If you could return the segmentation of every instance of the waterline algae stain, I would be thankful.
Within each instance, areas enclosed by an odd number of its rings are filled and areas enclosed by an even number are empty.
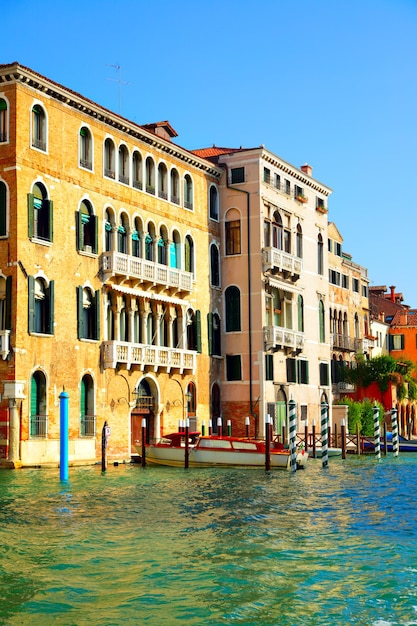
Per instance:
[[[379,626],[417,623],[417,459],[403,455],[396,459],[352,458],[345,461],[333,460],[324,471],[319,460],[312,460],[305,472],[265,474],[262,470],[177,469],[133,466],[112,467],[103,475],[98,467],[71,469],[68,482],[63,484],[53,470],[25,470],[17,472],[0,471],[0,623],[15,626],[25,624],[44,626],[144,624],[155,625],[173,624],[318,625],[358,624]]]

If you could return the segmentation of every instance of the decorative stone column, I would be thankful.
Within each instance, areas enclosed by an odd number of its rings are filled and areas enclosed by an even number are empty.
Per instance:
[[[25,398],[24,391],[25,381],[3,381],[4,385],[4,391],[3,398],[8,400],[9,406],[9,440],[8,463],[11,468],[20,468],[22,465],[20,455],[20,409],[21,401]]]

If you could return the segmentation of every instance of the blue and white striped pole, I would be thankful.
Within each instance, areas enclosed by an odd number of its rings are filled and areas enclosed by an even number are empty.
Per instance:
[[[290,461],[291,471],[295,472],[297,468],[296,457],[296,428],[297,424],[296,413],[296,405],[295,401],[291,398],[289,402],[289,439],[290,457]]]
[[[321,431],[322,453],[322,468],[328,467],[328,404],[325,402],[321,402]]]
[[[399,450],[398,427],[397,413],[397,409],[393,408],[391,412],[392,418],[392,444],[393,454],[395,457],[398,456]]]
[[[374,426],[375,448],[375,456],[376,460],[381,458],[380,449],[380,429],[379,412],[379,408],[376,403],[373,408]]]
[[[64,481],[68,481],[68,472],[69,460],[68,456],[69,444],[69,435],[68,430],[69,426],[68,409],[69,397],[68,393],[63,390],[59,396],[60,402],[60,480]]]

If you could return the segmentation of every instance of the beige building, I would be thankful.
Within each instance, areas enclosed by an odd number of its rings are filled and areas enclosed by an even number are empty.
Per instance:
[[[367,359],[373,354],[375,339],[371,334],[369,315],[369,282],[367,269],[353,262],[351,256],[343,251],[343,239],[335,224],[331,221],[328,226],[329,297],[329,317],[332,352],[332,379],[335,398],[339,398],[348,392],[353,391],[353,387],[342,381],[341,368],[354,366],[357,353],[363,353]]]
[[[0,456],[14,466],[58,463],[60,395],[64,387],[69,396],[69,462],[92,462],[101,456],[101,430],[106,420],[111,429],[108,451],[109,459],[129,459],[141,437],[142,420],[146,418],[148,439],[177,428],[178,420],[189,418],[191,427],[198,427],[210,416],[210,321],[219,286],[212,290],[208,273],[212,246],[219,248],[219,183],[221,169],[173,143],[176,133],[167,121],[140,127],[78,94],[18,64],[0,66],[0,255],[1,347],[0,378]]]
[[[312,177],[311,167],[306,165],[298,169],[262,147],[232,150],[215,147],[196,151],[196,155],[211,159],[223,169],[220,187],[220,218],[222,238],[221,261],[221,284],[223,292],[223,305],[221,312],[223,366],[218,385],[222,395],[219,407],[224,425],[230,419],[235,432],[244,434],[246,417],[250,418],[251,432],[263,434],[265,414],[273,416],[276,432],[281,433],[288,420],[288,403],[291,398],[296,402],[298,430],[303,431],[305,425],[320,424],[320,402],[331,402],[328,271],[327,262],[327,200],[332,190]]]

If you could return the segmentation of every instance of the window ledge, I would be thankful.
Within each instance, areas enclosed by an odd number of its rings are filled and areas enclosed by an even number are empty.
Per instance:
[[[54,337],[54,334],[37,332],[33,331],[32,331],[28,333],[30,336],[43,337],[41,338],[50,337],[48,338]]]
[[[32,243],[34,243],[45,246],[49,247],[52,246],[53,241],[41,239],[36,237],[32,237],[31,239]]]

